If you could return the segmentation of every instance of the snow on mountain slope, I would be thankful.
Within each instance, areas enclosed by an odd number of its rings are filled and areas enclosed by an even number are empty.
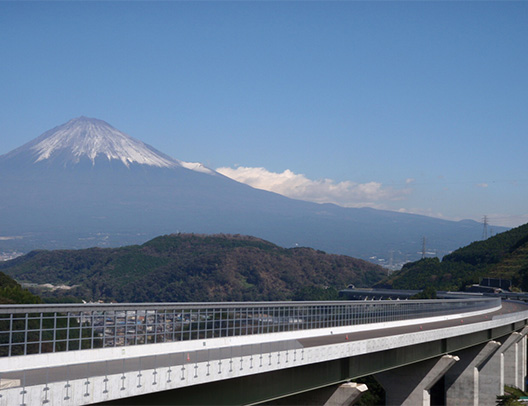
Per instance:
[[[36,162],[48,159],[54,154],[65,150],[71,154],[71,159],[77,161],[83,156],[87,157],[94,163],[97,155],[106,156],[108,160],[117,159],[127,166],[132,163],[143,164],[160,167],[171,167],[178,166],[177,161],[162,155],[145,144],[119,131],[104,121],[81,117],[72,120],[56,128],[45,133],[36,144],[31,146],[31,150],[36,153]]]
[[[104,121],[84,116],[70,120],[66,123],[48,131],[37,138],[5,156],[6,157],[30,153],[33,163],[54,159],[59,156],[63,164],[77,164],[83,157],[88,158],[95,166],[97,158],[105,158],[109,161],[118,160],[128,167],[132,164],[146,165],[163,168],[183,167],[195,171],[210,174],[216,174],[216,172],[207,168],[199,163],[193,163],[183,162],[166,155],[152,147],[116,129]]]
[[[209,174],[214,174],[218,172],[216,172],[204,166],[203,164],[190,162],[179,161],[180,165],[188,169],[198,172]]]

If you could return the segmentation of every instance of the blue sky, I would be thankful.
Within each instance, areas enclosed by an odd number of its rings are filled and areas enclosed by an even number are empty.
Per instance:
[[[186,161],[198,161],[242,181],[297,198],[418,213],[456,220],[468,218],[480,220],[487,215],[491,224],[513,226],[528,222],[528,20],[528,2],[319,2],[315,1],[231,2],[0,2],[0,155],[77,116],[96,117],[178,159]]]

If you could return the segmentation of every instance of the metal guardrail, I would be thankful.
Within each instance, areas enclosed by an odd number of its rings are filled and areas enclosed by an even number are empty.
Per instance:
[[[258,334],[347,326],[404,320],[476,311],[500,306],[500,299],[494,298],[472,299],[393,301],[280,302],[176,303],[46,305],[0,305],[0,356],[10,356],[109,347],[124,346]]]

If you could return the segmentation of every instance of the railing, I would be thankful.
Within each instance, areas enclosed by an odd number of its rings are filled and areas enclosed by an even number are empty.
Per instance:
[[[500,298],[475,299],[392,301],[281,302],[181,303],[46,305],[0,305],[0,356],[7,356],[156,343],[303,330],[395,321],[461,313],[487,309],[500,306]]]

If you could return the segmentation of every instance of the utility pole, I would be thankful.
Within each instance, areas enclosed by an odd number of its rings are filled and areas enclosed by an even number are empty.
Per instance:
[[[482,240],[486,240],[488,237],[488,220],[486,214],[483,218],[483,229]]]
[[[426,251],[426,238],[424,235],[422,243],[422,259],[426,258],[425,257]]]

